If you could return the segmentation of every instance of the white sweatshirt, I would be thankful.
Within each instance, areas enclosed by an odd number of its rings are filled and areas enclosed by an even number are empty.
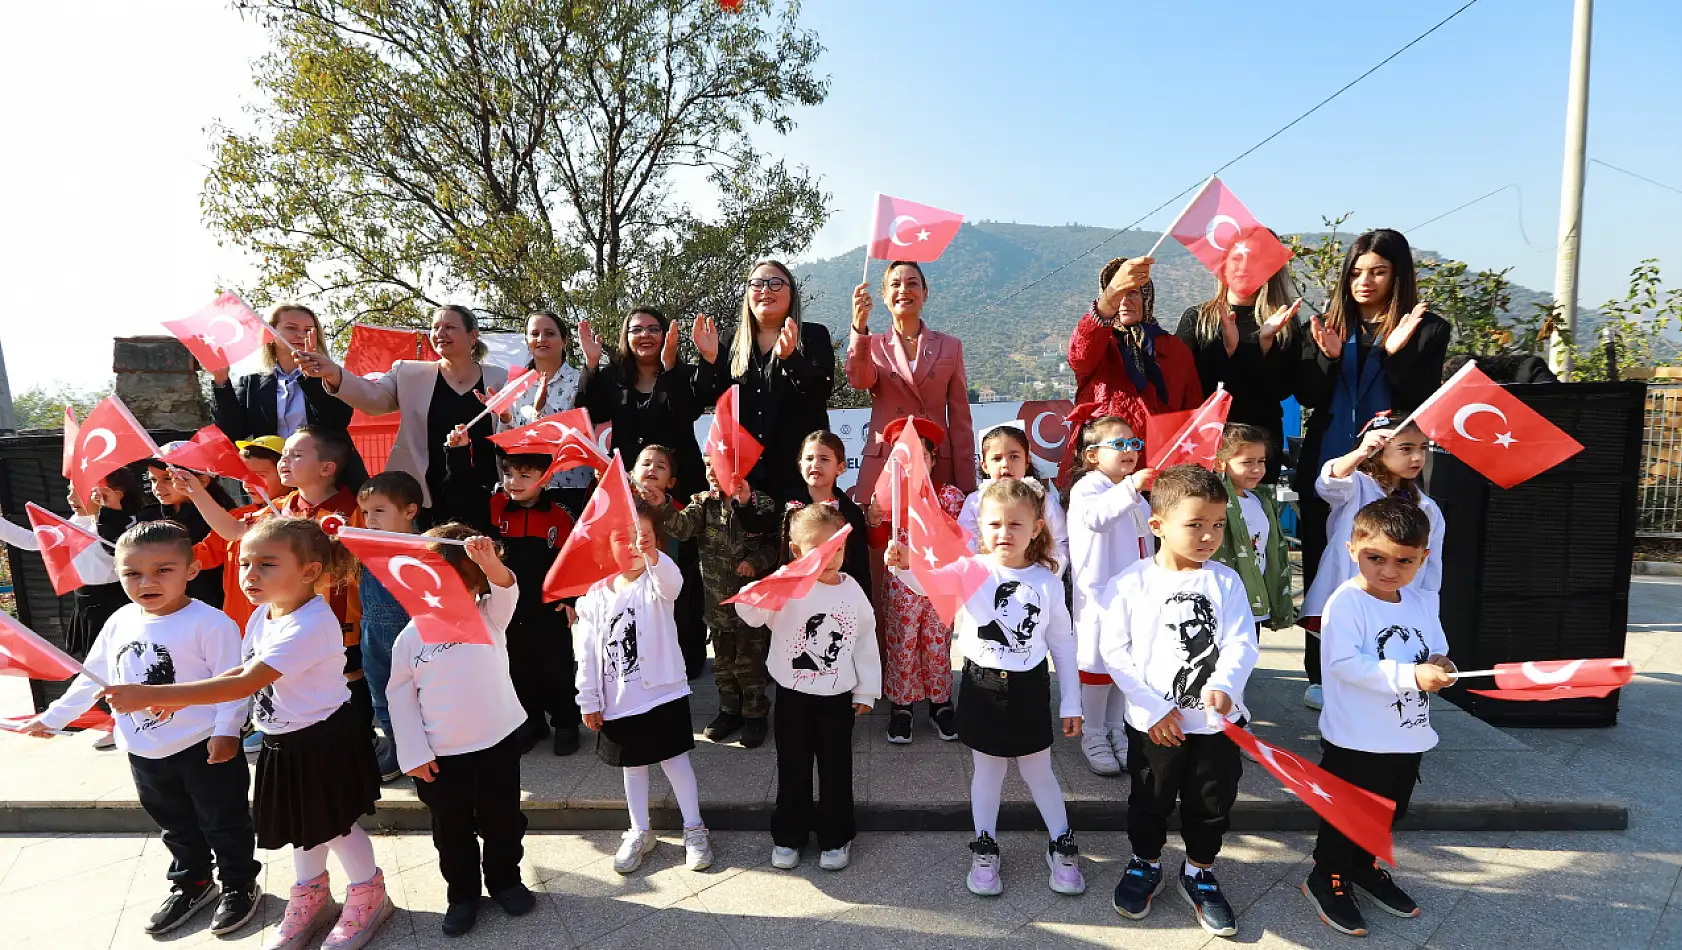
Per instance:
[[[1068,530],[1072,567],[1074,620],[1079,668],[1084,672],[1100,674],[1105,672],[1098,645],[1098,629],[1101,618],[1099,597],[1104,587],[1129,565],[1154,554],[1154,537],[1149,525],[1150,505],[1128,477],[1115,484],[1103,472],[1093,471],[1082,477],[1071,489]]]
[[[1046,525],[1053,538],[1053,554],[1058,564],[1057,573],[1060,577],[1067,569],[1070,562],[1070,538],[1068,526],[1058,491],[1053,484],[1032,479],[1046,489],[1044,504]],[[969,533],[969,545],[972,552],[979,551],[979,506],[982,491],[995,480],[985,478],[975,491],[967,496],[957,520],[960,526]]]
[[[1448,646],[1438,618],[1435,598],[1410,587],[1402,589],[1400,603],[1389,603],[1360,589],[1358,577],[1342,584],[1331,596],[1322,615],[1320,645],[1324,675],[1324,704],[1318,725],[1325,741],[1347,749],[1376,753],[1415,753],[1432,749],[1439,740],[1429,720],[1430,696],[1417,688],[1416,667],[1433,655],[1448,655]]]
[[[1205,707],[1201,693],[1210,689],[1223,691],[1235,704],[1228,718],[1235,722],[1248,716],[1242,693],[1259,656],[1247,594],[1240,576],[1227,566],[1210,560],[1194,571],[1175,571],[1160,566],[1154,558],[1137,562],[1122,572],[1103,592],[1100,651],[1107,670],[1126,698],[1126,719],[1135,730],[1146,731],[1174,709],[1180,708],[1184,733],[1211,734],[1221,731],[1221,717]]]
[[[479,598],[477,608],[493,643],[424,643],[412,619],[394,639],[386,697],[394,731],[399,765],[406,772],[442,756],[465,754],[494,746],[526,721],[526,714],[515,692],[510,678],[506,631],[518,602],[518,584],[503,588],[492,583],[488,594]],[[552,635],[565,636],[557,623]]]
[[[811,695],[828,696],[851,692],[853,704],[872,705],[882,695],[881,664],[873,606],[855,580],[844,573],[837,584],[816,583],[807,596],[774,611],[739,603],[733,605],[741,619],[751,626],[767,626],[772,631],[766,669],[779,686]]]
[[[281,674],[280,678],[257,692],[253,699],[253,722],[259,731],[271,735],[295,732],[328,718],[350,699],[350,691],[344,676],[345,655],[340,622],[325,599],[318,595],[302,607],[281,618],[270,620],[268,607],[258,606],[248,621],[243,645],[245,663],[260,662]]]
[[[1315,493],[1330,506],[1327,528],[1327,544],[1314,580],[1305,595],[1301,611],[1303,617],[1322,616],[1326,602],[1335,590],[1359,572],[1346,546],[1352,537],[1354,517],[1365,504],[1387,497],[1387,493],[1371,476],[1357,470],[1343,479],[1330,475],[1335,459],[1326,461],[1315,483]],[[1430,498],[1421,493],[1419,505],[1429,518],[1430,530],[1427,546],[1430,553],[1409,586],[1432,596],[1433,603],[1442,586],[1442,565],[1445,524],[1440,510]]]
[[[604,719],[620,719],[640,714],[690,693],[675,624],[674,605],[684,581],[676,563],[659,553],[655,564],[632,583],[616,591],[613,586],[617,576],[596,583],[577,603],[578,622],[573,628],[577,672],[578,704],[581,713],[601,712]]]
[[[200,601],[190,599],[186,607],[164,617],[153,617],[131,602],[117,610],[103,626],[84,663],[87,670],[110,685],[127,684],[165,685],[214,678],[241,666],[239,628],[228,616]],[[163,759],[214,736],[238,737],[247,715],[245,699],[211,706],[189,706],[159,719],[146,710],[115,716],[115,738],[120,749],[142,758]],[[41,723],[51,729],[60,729],[95,705],[101,687],[84,675],[77,675],[66,692],[41,715]]]
[[[98,585],[117,582],[112,550],[102,543],[93,543],[72,558],[72,565],[86,586]],[[17,547],[23,550],[39,551],[39,542],[32,531],[0,517],[0,543]],[[90,534],[98,536],[96,519],[91,516],[75,515],[66,520]]]

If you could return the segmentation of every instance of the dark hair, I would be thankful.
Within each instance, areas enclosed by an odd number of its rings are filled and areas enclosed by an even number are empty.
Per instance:
[[[273,463],[279,461],[280,453],[259,444],[252,443],[239,448],[239,454],[243,460],[261,460]]]
[[[400,506],[414,505],[423,506],[423,494],[421,485],[415,477],[405,472],[394,470],[387,470],[366,480],[357,493],[358,500],[365,500],[376,494],[384,496]]]
[[[115,549],[118,554],[125,550],[143,546],[170,546],[190,562],[194,559],[194,543],[190,533],[183,525],[171,520],[157,520],[136,523],[125,530],[115,543]]]
[[[315,442],[317,456],[324,462],[329,462],[335,464],[334,479],[335,485],[343,487],[350,476],[348,470],[349,464],[356,451],[354,444],[346,432],[327,427],[304,424],[295,430],[294,435],[305,435]]]
[[[984,466],[988,445],[1000,439],[1006,439],[1016,442],[1021,448],[1026,459],[1025,475],[1041,479],[1040,472],[1035,464],[1032,449],[1026,432],[1016,426],[1008,424],[1000,424],[992,427],[984,433],[979,445],[978,475],[983,478],[987,478]]]
[[[1351,274],[1358,259],[1369,252],[1384,258],[1392,267],[1390,301],[1378,328],[1377,339],[1383,341],[1418,301],[1416,270],[1409,242],[1400,232],[1390,229],[1376,229],[1362,234],[1352,242],[1341,267],[1337,284],[1325,317],[1325,326],[1342,337],[1348,337],[1361,319],[1361,310],[1354,298],[1350,284]]]
[[[1428,545],[1431,526],[1428,516],[1421,508],[1401,498],[1392,496],[1370,502],[1357,512],[1353,522],[1351,542],[1382,536],[1395,544],[1410,547],[1423,548]]]
[[[1362,460],[1357,470],[1366,474],[1376,482],[1385,492],[1415,505],[1419,503],[1421,493],[1414,479],[1401,478],[1389,470],[1383,461],[1384,449]],[[1419,433],[1423,439],[1425,433],[1414,423],[1410,422],[1405,426],[1396,430],[1392,442],[1401,439],[1403,433],[1411,430]]]
[[[357,573],[358,563],[345,547],[330,537],[317,521],[309,518],[273,517],[259,520],[241,538],[241,545],[274,542],[286,544],[301,563],[319,562],[323,568],[323,579],[335,586],[342,586]]]
[[[456,571],[469,591],[476,595],[487,593],[490,585],[482,569],[467,554],[464,546],[453,544],[429,544],[428,548],[440,556]],[[484,533],[463,524],[453,521],[432,527],[423,533],[423,537],[463,540],[480,536]],[[499,548],[498,557],[502,556]]]
[[[922,282],[926,295],[933,291],[919,263],[911,261],[900,260],[891,262],[884,273],[882,285],[882,291],[886,293],[889,279],[896,268],[904,266],[914,269]]]
[[[572,328],[555,313],[548,310],[538,310],[528,315],[527,320],[535,318],[545,318],[554,324],[558,335],[570,339],[573,334]]]
[[[1125,428],[1129,433],[1133,433],[1132,426],[1122,417],[1114,415],[1104,415],[1086,421],[1080,429],[1078,447],[1070,472],[1070,485],[1079,480],[1092,469],[1088,468],[1086,457],[1086,450],[1105,440],[1103,434],[1117,427]]]
[[[230,510],[238,506],[232,497],[222,485],[216,476],[199,470],[176,466],[177,470],[187,473],[191,477],[204,479],[204,489],[213,501],[224,510]],[[157,483],[157,477],[151,473],[158,471],[166,472],[163,477],[168,478],[168,468],[164,462],[155,458],[147,461],[147,476],[155,487]],[[181,510],[183,505],[191,507],[192,501],[184,501],[176,504],[176,510]],[[160,499],[160,511],[162,503]]]
[[[1043,488],[1036,487],[1022,480],[1010,478],[994,480],[981,493],[977,511],[989,502],[1009,503],[1026,502],[1032,506],[1036,520],[1044,521],[1045,515],[1045,493]],[[1024,554],[1029,564],[1040,564],[1056,572],[1058,568],[1049,527],[1042,523],[1040,530],[1031,539]]]
[[[672,468],[674,476],[676,474],[677,460],[677,455],[674,449],[663,444],[655,443],[649,443],[644,445],[638,454],[638,459],[644,452],[653,451],[664,455],[670,468]],[[636,460],[632,461],[633,468]]]
[[[122,492],[122,504],[119,510],[122,515],[135,516],[145,505],[145,491],[142,486],[140,474],[134,467],[125,465],[112,470],[102,480],[107,487]]]
[[[1159,474],[1151,490],[1150,501],[1153,515],[1164,516],[1181,502],[1188,499],[1226,503],[1229,497],[1222,480],[1212,472],[1195,464],[1183,464],[1170,467]]]
[[[628,312],[622,322],[618,350],[613,362],[613,373],[624,385],[634,385],[639,377],[635,359],[631,354],[629,339],[629,331],[633,319],[640,314],[645,314],[654,318],[659,324],[662,330],[662,334],[671,332],[672,320],[659,310],[651,306],[638,306]]]
[[[839,509],[826,504],[808,504],[789,513],[784,532],[791,541],[798,537],[804,547],[814,533],[827,529],[822,540],[827,540],[849,522]]]
[[[546,471],[553,462],[553,456],[537,453],[515,453],[502,455],[501,462],[505,471]]]
[[[655,529],[655,538],[657,547],[664,548],[667,542],[666,519],[671,513],[671,509],[661,506],[657,506],[638,495],[634,499],[635,516],[639,519],[648,519]]]
[[[441,313],[454,313],[462,322],[465,331],[476,335],[475,343],[470,353],[471,358],[475,361],[482,361],[488,354],[488,348],[484,342],[476,337],[479,331],[479,320],[475,312],[465,306],[457,304],[447,304],[434,310],[434,316]]]
[[[1217,461],[1223,464],[1238,453],[1244,446],[1258,444],[1268,447],[1270,442],[1269,432],[1257,426],[1239,423],[1228,423],[1224,428],[1220,445],[1217,454]]]

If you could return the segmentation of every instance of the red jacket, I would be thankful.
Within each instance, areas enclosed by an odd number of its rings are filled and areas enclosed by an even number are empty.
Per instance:
[[[1204,397],[1192,350],[1169,332],[1157,336],[1154,343],[1156,359],[1168,389],[1168,399],[1161,399],[1155,389],[1148,385],[1142,395],[1133,385],[1127,373],[1113,330],[1101,324],[1089,309],[1080,319],[1071,336],[1068,351],[1068,362],[1077,379],[1076,405],[1094,401],[1100,404],[1094,416],[1117,415],[1126,420],[1140,438],[1144,436],[1145,416],[1194,409],[1202,403]]]

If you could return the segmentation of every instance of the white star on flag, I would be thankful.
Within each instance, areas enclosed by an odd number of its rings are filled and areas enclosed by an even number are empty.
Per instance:
[[[1517,441],[1510,432],[1497,434],[1494,441],[1496,445],[1505,448],[1510,447]]]
[[[1246,241],[1241,240],[1233,244],[1230,251],[1230,256],[1237,257],[1247,257],[1251,250]]]
[[[429,592],[421,595],[426,604],[433,609],[441,608],[443,601],[438,596]]]
[[[1195,452],[1197,448],[1197,443],[1193,440],[1188,439],[1181,442],[1179,446],[1180,451],[1190,454]]]
[[[928,241],[931,237],[931,233],[924,229],[920,229],[917,233],[917,239],[920,241]]]
[[[1310,782],[1308,785],[1309,790],[1315,795],[1328,802],[1332,801],[1332,795],[1326,791],[1316,783]]]
[[[931,569],[937,566],[937,559],[932,547],[924,547],[921,551],[922,556]]]

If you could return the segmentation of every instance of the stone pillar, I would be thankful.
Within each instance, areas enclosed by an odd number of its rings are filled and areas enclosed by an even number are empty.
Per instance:
[[[195,360],[187,349],[172,336],[117,337],[114,342],[113,370],[115,374],[115,392],[142,425],[150,429],[175,430],[195,430],[211,423]]]

